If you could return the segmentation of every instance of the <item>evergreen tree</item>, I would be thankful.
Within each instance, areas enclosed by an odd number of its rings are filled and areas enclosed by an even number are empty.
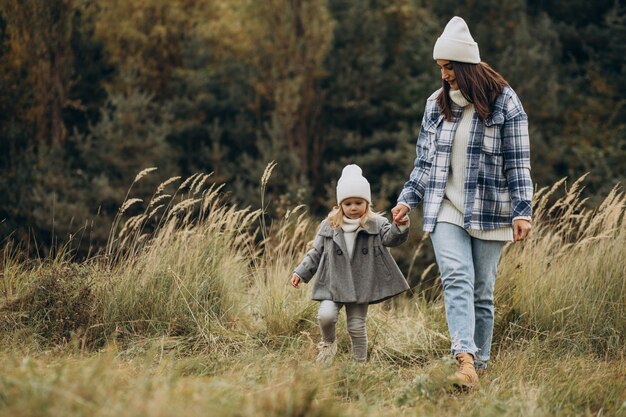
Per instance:
[[[2,236],[29,243],[34,239],[43,254],[47,251],[54,237],[65,241],[69,233],[78,230],[86,218],[85,208],[80,206],[83,190],[74,186],[70,163],[76,152],[66,138],[72,130],[83,131],[104,99],[100,83],[111,70],[96,58],[101,55],[101,46],[94,42],[89,32],[89,22],[79,1],[54,1],[48,2],[1,0],[0,5],[0,35],[2,43],[0,50],[0,150],[3,155],[0,165],[0,191],[4,197],[0,205],[0,232]]]
[[[274,202],[281,206],[295,204],[296,197],[308,196],[309,185],[319,173],[319,116],[322,97],[319,90],[319,79],[324,76],[323,62],[329,49],[332,23],[324,2],[274,0],[269,2],[231,2],[228,7],[221,9],[222,17],[232,19],[229,23],[211,21],[195,27],[183,49],[183,62],[186,69],[175,76],[177,97],[170,103],[178,122],[168,140],[178,152],[181,169],[199,169],[216,172],[214,180],[223,180],[241,203],[256,206],[261,202],[258,193],[260,179],[268,163],[275,160],[278,164],[267,190]]]
[[[324,64],[331,46],[333,22],[325,1],[294,0],[271,0],[273,1],[251,3],[245,10],[245,18],[249,25],[249,32],[255,49],[246,60],[250,69],[250,79],[255,95],[252,107],[259,122],[256,126],[256,153],[243,152],[239,167],[249,171],[248,177],[238,181],[239,188],[257,187],[262,173],[268,163],[273,160],[279,162],[267,190],[280,206],[296,205],[298,198],[309,197],[311,188],[315,188],[320,182],[321,158],[325,139],[321,133],[321,110],[325,94],[320,87],[320,82],[327,74]]]
[[[0,13],[10,20],[6,28],[8,49],[7,55],[21,73],[27,87],[24,92],[30,95],[31,107],[20,109],[26,112],[27,120],[35,125],[37,145],[62,143],[68,134],[63,117],[63,110],[69,105],[68,94],[73,75],[73,53],[70,40],[74,30],[73,25],[76,8],[76,0],[52,0],[44,2],[37,0],[3,0],[0,4]]]
[[[330,8],[336,22],[333,44],[326,63],[329,75],[323,85],[326,97],[323,113],[324,138],[327,146],[324,150],[324,169],[316,188],[317,204],[332,205],[334,201],[334,189],[328,184],[331,178],[338,178],[344,164],[355,162],[361,165],[372,185],[377,207],[387,211],[393,204],[412,167],[415,156],[415,143],[426,99],[438,86],[438,74],[432,60],[432,42],[438,29],[427,10],[418,8],[408,1],[398,0],[392,2],[335,0],[330,2]]]
[[[566,72],[566,98],[568,105],[563,114],[562,130],[563,146],[560,155],[562,173],[574,179],[588,172],[587,191],[592,195],[592,202],[596,203],[613,188],[616,183],[623,183],[626,179],[626,126],[626,117],[623,111],[626,100],[626,82],[622,74],[626,68],[626,47],[623,41],[626,37],[626,7],[617,2],[603,2],[591,4],[577,3],[571,6],[580,13],[564,13],[555,9],[549,12],[560,19],[559,28],[563,43],[568,46],[568,54],[563,57],[563,67]],[[591,8],[595,14],[588,18],[583,15]]]
[[[515,0],[505,3],[487,0],[420,2],[413,0],[269,0],[255,3],[248,0],[147,0],[139,2],[116,0],[0,0],[0,179],[0,234],[27,241],[32,234],[46,248],[54,235],[61,239],[81,228],[88,218],[92,242],[97,246],[106,238],[111,220],[136,173],[153,165],[160,169],[140,184],[138,195],[147,195],[158,181],[173,175],[214,172],[210,180],[226,184],[235,202],[259,207],[259,181],[269,161],[278,162],[267,188],[271,214],[280,215],[297,204],[305,203],[319,216],[334,204],[334,182],[344,164],[360,163],[372,185],[376,210],[389,210],[411,168],[425,99],[442,84],[431,54],[434,41],[452,15],[464,16],[481,48],[481,57],[501,72],[519,94],[530,118],[534,181],[543,186],[566,175],[575,178],[589,171],[588,190],[603,195],[626,176],[624,66],[625,8],[612,0],[563,2],[554,0]],[[99,220],[91,223],[99,209]]]
[[[134,186],[130,197],[143,199],[144,205],[136,208],[144,208],[158,184],[176,174],[169,145],[165,139],[170,129],[170,117],[150,94],[132,90],[128,95],[118,94],[111,95],[101,112],[100,121],[91,127],[87,133],[74,135],[71,139],[78,156],[72,160],[70,166],[74,187],[80,195],[90,222],[90,244],[97,248],[104,246],[113,220],[125,198],[127,191],[138,173],[145,169],[155,167],[159,171],[147,177]]]

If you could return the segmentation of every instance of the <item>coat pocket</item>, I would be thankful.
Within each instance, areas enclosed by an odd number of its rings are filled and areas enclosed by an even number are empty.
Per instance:
[[[375,246],[374,249],[376,270],[375,272],[383,276],[387,280],[391,280],[391,271],[389,267],[388,262],[383,251],[387,250],[379,246]]]
[[[326,282],[327,275],[327,271],[328,257],[327,253],[323,253],[320,262],[317,272],[317,281],[321,284]]]

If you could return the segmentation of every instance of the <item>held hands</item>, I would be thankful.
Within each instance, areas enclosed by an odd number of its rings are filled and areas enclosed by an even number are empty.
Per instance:
[[[409,218],[406,214],[409,212],[409,208],[402,204],[397,204],[391,211],[393,217],[393,221],[397,226],[405,225],[409,222]]]
[[[295,289],[299,288],[299,284],[301,280],[299,276],[298,275],[294,273],[292,277],[289,281],[290,285],[292,285]]]
[[[530,222],[526,220],[522,219],[514,220],[513,229],[514,238],[514,242],[518,242],[522,240],[527,237],[532,227]]]

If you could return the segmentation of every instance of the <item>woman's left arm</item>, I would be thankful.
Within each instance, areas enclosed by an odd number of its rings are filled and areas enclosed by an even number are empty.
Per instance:
[[[504,171],[511,199],[512,209],[512,219],[523,217],[529,219],[532,215],[532,206],[533,186],[530,174],[530,147],[528,129],[528,118],[518,97],[513,93],[507,103],[505,121],[502,130],[502,139],[504,166]]]

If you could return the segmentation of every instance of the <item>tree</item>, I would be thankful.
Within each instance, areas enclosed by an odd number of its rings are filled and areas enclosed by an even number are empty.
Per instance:
[[[620,40],[626,37],[626,8],[615,2],[601,10],[604,19],[587,24],[576,38],[578,46],[584,52],[568,65],[578,68],[576,75],[568,85],[567,96],[570,107],[564,115],[563,136],[566,145],[571,151],[563,154],[568,176],[575,178],[588,172],[588,188],[594,196],[593,203],[600,203],[600,198],[608,193],[616,183],[623,183],[626,179],[626,166],[623,162],[626,158],[626,117],[624,110],[626,103],[626,81],[622,75],[626,69],[626,46]],[[572,33],[571,27],[567,32]]]
[[[68,134],[63,117],[63,110],[72,104],[68,99],[68,93],[72,79],[73,57],[70,40],[73,30],[73,19],[76,12],[76,0],[52,0],[43,2],[36,0],[3,0],[0,4],[0,13],[10,20],[6,26],[7,40],[6,58],[11,61],[17,70],[25,75],[26,92],[30,95],[31,107],[26,110],[26,119],[36,126],[37,144],[53,144],[62,143]]]
[[[242,18],[246,22],[249,40],[246,44],[253,48],[246,53],[244,60],[250,70],[249,82],[255,94],[251,107],[257,118],[256,131],[257,142],[256,153],[244,152],[245,166],[253,176],[246,179],[256,185],[267,163],[273,160],[282,159],[276,169],[268,191],[285,204],[293,203],[296,196],[308,196],[311,185],[319,183],[325,138],[321,135],[320,116],[324,95],[320,87],[321,80],[328,75],[323,65],[331,46],[333,22],[325,1],[297,0],[272,0],[264,2],[252,2],[242,9]],[[245,186],[245,182],[239,181],[240,188]]]
[[[63,202],[82,201],[79,190],[72,185],[70,161],[74,150],[66,138],[73,129],[84,130],[102,101],[103,94],[99,84],[110,70],[98,58],[101,47],[90,38],[89,21],[80,2],[55,0],[49,2],[2,0],[0,4],[0,119],[0,150],[3,156],[0,163],[0,191],[3,196],[0,206],[0,231],[2,236],[25,242],[35,239],[44,253],[49,248],[54,230],[57,237],[74,227],[79,228],[85,213],[78,205],[63,206]]]
[[[588,191],[592,194],[604,195],[618,182],[623,181],[625,174],[623,164],[616,162],[624,159],[624,126],[621,109],[625,99],[622,72],[624,65],[624,42],[617,41],[624,38],[624,7],[612,0],[602,0],[597,2],[571,1],[565,7],[563,2],[554,0],[518,0],[505,3],[487,0],[460,3],[446,0],[433,4],[433,9],[443,24],[454,14],[464,16],[481,48],[481,58],[495,64],[495,68],[504,75],[521,97],[530,119],[533,174],[534,181],[540,184],[550,184],[565,176],[576,178],[587,172],[591,173],[588,179]]]
[[[146,0],[139,2],[131,2],[124,0],[97,0],[95,4],[98,16],[95,28],[95,35],[105,43],[109,61],[117,68],[120,76],[115,78],[109,87],[115,92],[128,93],[128,90],[138,89],[154,94],[154,99],[161,102],[172,98],[175,93],[172,85],[176,72],[184,70],[183,57],[184,46],[195,32],[195,26],[203,18],[213,13],[212,9],[217,6],[217,2],[196,0]],[[134,85],[126,84],[130,80]]]
[[[220,17],[205,25],[199,24],[191,34],[190,41],[185,47],[185,71],[177,75],[178,96],[174,101],[184,122],[169,136],[170,143],[181,151],[192,149],[196,153],[180,152],[180,158],[194,166],[207,167],[219,173],[216,177],[228,182],[238,199],[245,204],[259,205],[258,184],[266,166],[272,159],[279,162],[267,191],[277,200],[289,205],[296,196],[308,196],[309,184],[317,182],[320,171],[322,144],[319,121],[323,95],[319,86],[320,80],[327,75],[323,67],[330,45],[333,23],[324,2],[274,0],[269,2],[232,1],[218,11]],[[194,115],[185,119],[182,113]]]
[[[87,218],[91,220],[90,225],[91,244],[97,248],[102,247],[106,242],[111,225],[135,176],[142,170],[153,167],[158,168],[158,174],[153,174],[134,186],[132,197],[143,199],[145,205],[159,183],[176,174],[166,136],[170,129],[170,117],[154,99],[152,95],[138,91],[131,91],[128,95],[118,94],[111,95],[102,110],[100,121],[91,127],[87,133],[74,135],[71,140],[77,151],[77,156],[70,161],[70,166],[74,187],[78,196],[72,198],[80,200]]]
[[[425,23],[433,21],[428,10],[415,7],[412,2],[401,0],[386,2],[373,1],[357,2],[335,0],[330,3],[330,9],[337,22],[331,51],[326,62],[329,76],[324,80],[323,87],[326,98],[322,114],[326,147],[324,155],[324,181],[316,184],[317,204],[332,205],[334,193],[329,179],[337,179],[344,164],[355,162],[362,166],[373,187],[377,207],[384,211],[392,205],[409,173],[415,156],[415,141],[426,99],[438,86],[437,73],[432,62],[431,39],[435,37],[436,25]]]

